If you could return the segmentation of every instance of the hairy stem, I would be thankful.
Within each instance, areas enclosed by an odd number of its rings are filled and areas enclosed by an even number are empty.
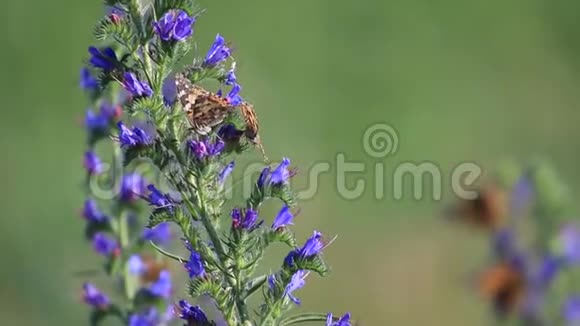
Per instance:
[[[138,37],[140,41],[144,39],[145,35],[145,31],[141,15],[139,11],[139,5],[137,0],[131,0],[129,4],[129,12],[131,19],[134,23],[135,27],[136,28]]]
[[[247,309],[245,300],[244,295],[244,284],[242,278],[242,272],[239,267],[240,263],[240,254],[239,250],[235,250],[234,255],[234,266],[233,264],[234,272],[234,277],[236,281],[235,293],[234,293],[236,300],[236,304],[238,308],[242,322],[246,322],[249,318],[249,314]]]
[[[227,262],[228,257],[221,240],[213,224],[208,215],[205,200],[204,184],[199,172],[196,176],[198,207],[199,205],[201,214],[200,218],[216,251],[219,261],[220,267],[225,271],[227,271],[226,260]],[[239,274],[235,273],[233,279],[228,275],[224,275],[224,277],[232,289],[233,289],[237,308],[241,322],[246,322],[249,318],[249,316],[245,302],[241,295],[240,289],[241,287],[241,281],[239,281]]]

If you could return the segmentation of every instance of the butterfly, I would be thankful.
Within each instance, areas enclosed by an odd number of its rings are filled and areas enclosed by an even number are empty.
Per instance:
[[[229,113],[233,112],[236,107],[231,104],[228,100],[195,85],[181,73],[176,75],[175,84],[178,98],[187,116],[189,122],[195,132],[202,135],[206,135],[211,132],[212,128],[222,123]],[[258,132],[259,128],[259,122],[253,106],[246,102],[241,102],[238,107],[246,125],[244,134],[249,141],[257,146],[261,151],[265,159],[267,160]]]
[[[226,116],[235,109],[226,99],[219,96],[191,83],[183,74],[177,74],[175,81],[177,97],[181,104],[190,124],[195,132],[202,135],[206,135],[211,132],[212,128],[222,123]]]
[[[501,262],[497,264],[489,267],[481,274],[479,281],[479,290],[482,295],[492,301],[499,314],[506,314],[511,312],[519,306],[525,292],[525,282],[524,276],[517,268],[506,262]]]
[[[467,223],[486,230],[496,230],[505,225],[507,214],[507,202],[505,192],[497,185],[490,183],[477,190],[477,197],[473,199],[459,201],[451,210],[451,215]]]
[[[168,262],[165,260],[157,260],[151,256],[147,256],[143,255],[141,258],[144,265],[144,269],[141,278],[143,282],[154,282],[158,280],[160,275],[162,271],[168,268]]]

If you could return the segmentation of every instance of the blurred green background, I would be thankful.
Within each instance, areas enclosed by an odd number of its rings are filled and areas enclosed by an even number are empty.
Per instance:
[[[489,325],[487,306],[472,291],[472,273],[486,253],[484,237],[451,225],[439,218],[442,202],[393,199],[388,176],[399,162],[431,160],[442,168],[444,200],[451,200],[449,174],[457,163],[470,160],[489,168],[506,158],[525,159],[539,155],[550,159],[573,190],[580,191],[578,123],[580,119],[580,2],[568,0],[457,1],[401,0],[348,1],[328,0],[266,1],[202,0],[199,6],[207,9],[196,25],[196,41],[204,52],[218,31],[234,44],[244,96],[254,103],[262,122],[262,136],[269,156],[275,159],[287,154],[304,173],[316,161],[334,162],[337,153],[344,153],[349,161],[367,162],[367,171],[359,175],[370,185],[362,198],[347,201],[337,193],[334,172],[321,176],[317,197],[302,203],[302,213],[295,229],[302,240],[315,228],[340,237],[324,254],[333,271],[329,278],[310,277],[306,288],[299,292],[304,310],[351,311],[363,325]],[[0,312],[6,325],[84,325],[88,309],[80,303],[80,285],[84,279],[73,274],[80,269],[97,267],[100,261],[82,238],[83,221],[76,215],[83,201],[81,156],[85,145],[81,123],[87,101],[77,87],[78,71],[92,41],[92,25],[103,13],[100,1],[4,1],[0,18],[3,33],[0,56],[2,115],[0,122],[1,161],[0,226]],[[365,154],[361,141],[365,128],[382,121],[396,128],[400,139],[398,152],[384,160],[387,191],[383,200],[374,199],[372,188],[374,159]],[[305,173],[297,176],[297,185],[304,184]]]

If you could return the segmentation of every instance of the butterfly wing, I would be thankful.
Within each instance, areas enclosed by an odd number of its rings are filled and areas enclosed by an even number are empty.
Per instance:
[[[265,161],[268,161],[265,151],[263,147],[258,133],[259,131],[259,122],[256,114],[254,110],[252,105],[244,101],[239,107],[242,115],[245,121],[246,127],[244,133],[248,140],[257,146],[261,151]]]
[[[181,74],[176,75],[176,82],[177,96],[184,110],[193,129],[198,133],[204,135],[209,133],[213,127],[221,123],[233,108],[226,100],[200,87],[193,84]]]
[[[259,143],[258,133],[259,127],[259,122],[256,114],[251,104],[245,102],[240,105],[240,111],[245,121],[246,126],[245,133],[246,137],[253,143]]]

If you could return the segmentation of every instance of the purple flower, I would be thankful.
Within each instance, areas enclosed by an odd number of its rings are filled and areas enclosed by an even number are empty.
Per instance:
[[[144,274],[147,270],[147,266],[146,265],[143,261],[140,255],[134,254],[129,258],[127,262],[127,266],[128,270],[131,274],[139,276]]]
[[[580,264],[580,230],[575,226],[570,224],[565,226],[561,229],[559,237],[560,241],[561,250],[565,260],[572,264]]]
[[[276,276],[274,274],[267,276],[267,280],[269,288],[273,290],[274,289],[277,287],[277,283]]]
[[[231,213],[232,219],[232,226],[235,228],[241,228],[247,230],[252,230],[259,225],[257,225],[258,215],[257,211],[250,209],[246,209],[243,215],[241,210],[237,208],[234,208]]]
[[[100,114],[110,122],[111,122],[116,119],[122,114],[122,110],[120,105],[111,105],[110,103],[104,102],[100,107],[100,111],[99,109]]]
[[[207,157],[208,154],[207,145],[205,141],[190,140],[188,144],[191,151],[198,160],[200,160],[206,157]]]
[[[151,136],[144,130],[138,127],[134,126],[132,131],[136,138],[139,145],[149,145],[153,143],[153,140]]]
[[[153,295],[159,297],[167,299],[171,296],[172,289],[171,276],[168,270],[164,270],[160,272],[158,280],[151,284],[149,288],[149,292]]]
[[[147,188],[150,192],[150,193],[147,198],[150,204],[157,207],[158,208],[163,208],[168,207],[172,205],[172,201],[171,200],[167,194],[164,194],[160,191],[152,184],[151,184],[147,186]]]
[[[98,113],[91,110],[87,110],[85,118],[85,125],[90,133],[99,134],[104,134],[108,132],[110,126],[115,119],[121,114],[120,107],[114,107],[107,104],[102,104]]]
[[[94,235],[92,239],[93,249],[98,253],[104,256],[109,256],[115,254],[118,249],[118,244],[116,240],[110,237],[103,233],[99,232]]]
[[[114,69],[118,63],[117,57],[113,49],[109,47],[105,48],[101,50],[95,47],[89,47],[88,50],[91,56],[89,61],[94,67],[103,69],[105,71],[110,71]]]
[[[203,261],[200,254],[194,250],[190,248],[190,254],[189,261],[184,265],[189,274],[190,279],[191,278],[198,277],[203,277],[201,276],[205,275],[205,271]]]
[[[232,224],[234,228],[239,228],[241,225],[243,218],[241,210],[238,208],[234,208],[231,213],[232,220]]]
[[[221,171],[218,177],[218,182],[221,184],[223,184],[225,180],[232,172],[235,166],[235,162],[233,161],[232,161]]]
[[[112,23],[116,24],[116,25],[120,24],[123,18],[123,16],[117,13],[110,13],[108,17]]]
[[[244,219],[241,224],[241,227],[245,229],[250,230],[254,228],[255,227],[258,220],[258,212],[252,209],[247,209],[245,213],[245,215]]]
[[[110,125],[110,121],[108,117],[100,113],[96,113],[91,110],[87,110],[85,118],[85,125],[90,132],[97,133],[103,133],[107,131]]]
[[[243,100],[239,94],[241,90],[241,86],[238,84],[234,84],[230,91],[226,97],[226,99],[232,106],[236,106],[242,103],[244,101]]]
[[[204,65],[209,66],[214,66],[218,64],[228,58],[231,54],[231,49],[227,47],[225,43],[225,39],[221,35],[217,34],[214,42],[210,48],[205,58]]]
[[[300,304],[300,300],[293,295],[293,292],[298,289],[302,288],[305,284],[305,279],[308,275],[307,271],[302,270],[298,270],[297,272],[293,274],[290,281],[286,287],[285,288],[284,292],[284,296],[286,296],[293,302],[298,305]]]
[[[117,125],[119,130],[119,140],[122,146],[130,147],[132,146],[136,146],[137,144],[137,138],[133,131],[126,127],[122,121],[119,121]]]
[[[143,232],[142,237],[144,240],[151,241],[158,244],[166,244],[170,242],[172,234],[171,233],[170,222],[163,222],[150,229],[146,228]]]
[[[235,142],[239,141],[239,140],[243,134],[243,130],[239,130],[232,124],[224,124],[226,125],[222,125],[218,131],[218,135],[220,139],[224,140],[226,142]]]
[[[134,126],[133,129],[129,129],[121,120],[117,124],[119,131],[118,139],[122,147],[144,146],[149,145],[153,143],[152,137],[148,135],[146,131],[138,127]]]
[[[263,188],[263,186],[267,183],[269,183],[270,167],[265,167],[262,171],[257,181],[257,184],[259,188]]]
[[[326,326],[351,326],[350,319],[350,313],[347,313],[345,314],[339,319],[335,322],[333,320],[333,314],[331,313],[330,312],[327,316]]]
[[[184,300],[180,300],[178,304],[179,306],[179,318],[186,321],[188,325],[204,325],[210,322],[207,317],[203,311],[199,306],[191,306],[188,302]]]
[[[235,70],[233,67],[232,69],[228,71],[226,75],[224,77],[224,84],[227,85],[233,86],[233,85],[237,84],[237,78],[235,74]]]
[[[155,32],[162,40],[167,41],[171,40],[175,23],[175,11],[171,10],[161,17],[159,21],[153,23],[153,27]]]
[[[147,82],[138,80],[135,74],[129,72],[125,72],[124,76],[123,85],[125,89],[135,97],[150,97],[153,93],[151,88]]]
[[[515,253],[515,241],[513,231],[510,229],[504,229],[496,232],[493,236],[492,241],[492,245],[494,253],[500,258],[507,258],[512,257]]]
[[[193,34],[192,26],[195,22],[195,18],[189,16],[184,10],[174,10],[176,9],[168,11],[158,22],[153,23],[154,30],[164,42],[172,40],[179,41],[183,41]]]
[[[162,92],[164,104],[165,106],[170,107],[176,102],[177,98],[177,92],[175,82],[175,77],[172,76],[165,79],[162,85]]]
[[[535,194],[533,184],[529,177],[525,175],[518,180],[513,187],[511,193],[511,205],[512,211],[516,214],[521,214],[529,206],[532,201]]]
[[[302,248],[293,250],[288,253],[284,260],[284,265],[287,266],[292,267],[295,265],[295,261],[300,258],[309,258],[318,254],[324,248],[324,244],[321,240],[322,235],[319,231],[314,231],[312,236],[306,241]]]
[[[305,258],[310,257],[316,255],[324,248],[324,244],[321,240],[322,235],[319,231],[314,231],[312,236],[308,239],[307,240],[304,245],[299,251],[299,255]]]
[[[107,216],[100,211],[97,206],[97,203],[92,199],[87,199],[84,204],[82,215],[87,221],[92,222],[102,222],[106,220]]]
[[[560,260],[556,257],[550,256],[546,256],[542,261],[539,267],[539,270],[537,274],[536,280],[537,286],[544,289],[550,286],[551,282],[555,279],[560,269]]]
[[[85,151],[83,163],[85,168],[90,175],[93,175],[100,174],[103,170],[102,162],[95,152],[91,151],[87,151],[86,153]]]
[[[288,206],[284,206],[279,212],[272,224],[272,229],[276,230],[277,229],[284,227],[288,225],[293,225],[292,221],[294,217]]]
[[[121,19],[125,18],[126,14],[123,10],[115,6],[107,6],[106,4],[105,9],[105,13],[112,22],[117,24],[119,23]]]
[[[177,41],[183,41],[193,34],[192,26],[195,22],[195,18],[190,16],[184,11],[179,11],[175,20],[175,24],[173,34],[173,38]]]
[[[565,303],[562,310],[562,314],[564,319],[567,323],[566,324],[571,326],[580,324],[580,295],[574,295],[569,297]]]
[[[274,169],[271,174],[270,179],[271,184],[276,185],[282,184],[287,182],[291,175],[288,169],[288,167],[290,164],[290,160],[287,158],[283,158],[282,162]]]
[[[130,315],[129,320],[128,326],[156,326],[160,325],[159,323],[160,317],[158,311],[154,308],[150,308],[145,311],[141,313],[135,314]]]
[[[219,155],[223,150],[225,146],[224,142],[220,139],[216,140],[212,142],[207,139],[202,140],[190,140],[188,143],[189,148],[197,160],[201,160],[207,157],[214,157]]]
[[[135,173],[131,173],[123,176],[121,181],[120,194],[120,199],[126,202],[130,202],[135,200],[145,194],[145,181],[141,175]]]
[[[98,82],[92,75],[89,69],[85,67],[81,69],[80,74],[80,79],[79,83],[81,88],[85,90],[90,90],[90,91],[99,89],[98,88]]]
[[[225,144],[221,139],[217,139],[212,143],[208,143],[208,154],[210,157],[214,157],[219,155],[223,150],[225,148]]]
[[[88,304],[96,308],[102,309],[109,305],[110,302],[108,297],[103,294],[97,287],[92,284],[87,282],[83,284],[83,301]]]

